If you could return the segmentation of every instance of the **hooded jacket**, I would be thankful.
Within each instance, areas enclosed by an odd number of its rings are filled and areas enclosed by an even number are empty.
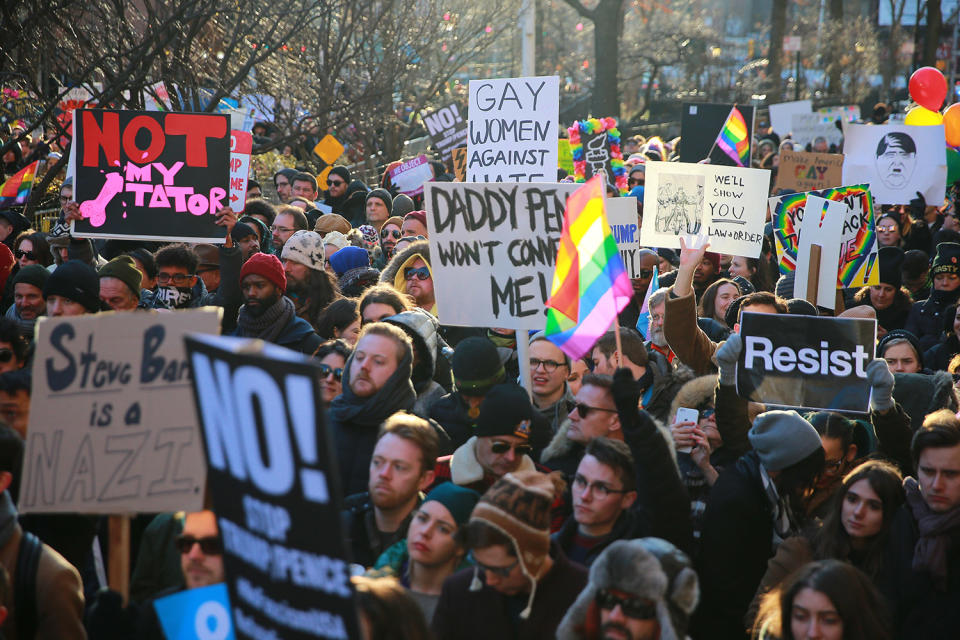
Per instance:
[[[338,213],[349,221],[352,227],[356,228],[366,223],[366,214],[365,209],[366,201],[366,197],[369,190],[368,186],[360,180],[352,180],[346,190],[344,202],[340,205],[340,209],[334,208],[334,212]]]
[[[404,269],[418,258],[422,259],[425,263],[432,276],[429,241],[421,240],[409,244],[403,251],[397,252],[381,272],[381,281],[390,285],[402,294],[406,294],[406,280],[403,274]],[[436,303],[429,311],[436,317]]]
[[[872,303],[869,295],[870,287],[863,287],[853,297],[854,305],[868,305],[875,309],[878,325],[889,331],[904,328],[911,310],[912,302],[909,292],[903,286],[895,292],[894,299],[888,308],[881,310],[877,309]]]
[[[417,401],[412,412],[423,418],[429,418],[431,407],[435,401],[446,394],[446,390],[437,380],[438,374],[446,378],[447,386],[452,385],[452,375],[449,362],[443,352],[450,348],[439,334],[439,324],[435,317],[420,308],[416,308],[385,319],[386,322],[399,326],[410,336],[414,344],[414,351],[417,356],[411,377],[417,396]]]
[[[945,315],[949,307],[956,304],[960,295],[960,288],[950,291],[932,290],[928,298],[922,301],[914,303],[910,311],[904,328],[915,335],[919,339],[922,351],[926,351],[935,345],[942,335]]]

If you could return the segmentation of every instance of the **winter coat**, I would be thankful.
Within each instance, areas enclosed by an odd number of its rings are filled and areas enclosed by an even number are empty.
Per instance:
[[[340,205],[340,209],[334,208],[334,212],[338,213],[350,222],[352,227],[356,228],[366,223],[366,197],[369,190],[366,184],[359,180],[353,180],[347,187],[345,194],[345,201]]]
[[[932,347],[923,354],[923,362],[925,367],[932,370],[946,371],[950,362],[954,356],[960,353],[960,341],[952,330],[945,338],[945,339]]]
[[[469,591],[471,582],[477,577],[473,568],[460,571],[446,580],[434,617],[432,627],[438,640],[488,640],[493,639],[554,640],[561,613],[568,609],[588,582],[586,569],[568,560],[556,544],[551,544],[550,551],[554,564],[537,584],[531,612],[527,619],[514,619],[511,615],[511,598],[484,584],[478,591]],[[516,613],[526,607],[527,593],[514,596]]]
[[[870,287],[862,287],[854,296],[852,306],[867,305],[875,309],[878,326],[888,331],[904,328],[913,303],[908,290],[902,287],[895,292],[894,300],[888,308],[880,310],[873,305],[870,298]]]
[[[602,551],[618,540],[627,540],[639,538],[649,535],[649,523],[644,522],[630,509],[622,511],[609,534],[587,551],[586,560],[582,564],[589,568],[595,561]],[[565,521],[560,530],[552,534],[551,539],[558,544],[568,557],[572,557],[575,536],[578,530],[578,524],[574,517],[570,516]]]
[[[557,401],[550,405],[541,408],[535,404],[533,405],[534,411],[540,415],[548,424],[551,436],[556,433],[562,423],[567,419],[568,415],[573,409],[576,404],[576,400],[574,396],[570,391],[568,386],[564,382],[564,393]]]
[[[341,524],[347,547],[351,550],[350,561],[366,568],[374,566],[380,556],[392,545],[406,538],[409,525],[414,513],[423,500],[424,494],[420,493],[415,507],[407,516],[396,531],[383,540],[376,526],[373,504],[367,491],[348,496],[344,500],[344,507],[341,513]]]
[[[904,328],[915,335],[920,341],[921,349],[925,351],[936,345],[942,335],[947,309],[956,304],[960,294],[960,288],[953,291],[932,291],[927,299],[913,304]]]
[[[429,418],[431,405],[446,393],[445,387],[452,387],[453,381],[450,363],[445,354],[451,350],[439,333],[439,324],[434,316],[419,308],[384,319],[385,321],[400,327],[410,336],[414,344],[414,351],[418,355],[413,370],[412,379],[417,395],[417,402],[413,412],[423,418]]]
[[[683,297],[674,297],[672,288],[666,298],[664,314],[663,331],[669,345],[681,362],[692,370],[695,375],[703,375],[717,371],[712,358],[719,344],[712,341],[698,325],[697,321],[696,300],[693,293]]]
[[[671,411],[671,406],[677,394],[684,385],[694,378],[692,370],[675,359],[674,363],[670,363],[665,355],[647,346],[648,356],[647,370],[652,372],[653,376],[652,391],[649,400],[644,403],[644,409],[657,421],[666,424],[671,422],[675,411]]]

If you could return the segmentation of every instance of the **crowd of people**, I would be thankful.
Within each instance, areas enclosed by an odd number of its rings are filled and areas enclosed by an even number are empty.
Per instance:
[[[244,211],[220,210],[215,218],[226,234],[223,246],[72,238],[69,223],[82,217],[68,180],[60,190],[60,217],[49,234],[40,232],[14,208],[0,211],[0,479],[0,631],[6,638],[163,638],[153,603],[166,595],[224,581],[223,546],[213,510],[141,516],[134,528],[134,569],[127,603],[103,581],[104,518],[81,516],[16,516],[24,440],[28,431],[34,330],[38,317],[221,306],[223,334],[271,341],[315,359],[341,486],[343,543],[355,570],[356,600],[365,639],[531,638],[653,640],[725,638],[878,640],[954,638],[960,626],[960,410],[960,230],[955,189],[944,203],[913,202],[878,212],[880,284],[844,292],[835,312],[794,297],[792,278],[778,273],[769,226],[760,259],[711,253],[708,246],[639,250],[633,299],[618,319],[620,339],[610,330],[583,359],[573,360],[545,336],[492,327],[447,327],[437,316],[427,216],[421,199],[399,193],[387,176],[373,189],[336,165],[321,190],[314,174],[282,168],[269,185],[250,179]],[[867,372],[872,395],[867,415],[767,406],[742,399],[735,388],[742,312],[876,318],[879,342]],[[641,225],[645,166],[674,159],[678,141],[632,137],[622,144]],[[762,122],[755,143],[755,165],[776,168],[778,152],[793,145]],[[453,180],[446,166],[434,162],[434,180]],[[529,369],[529,391],[516,382]]]

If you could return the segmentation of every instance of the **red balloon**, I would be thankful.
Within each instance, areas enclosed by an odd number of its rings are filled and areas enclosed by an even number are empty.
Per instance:
[[[948,90],[946,79],[940,71],[933,67],[922,67],[912,74],[909,81],[909,91],[912,98],[916,103],[932,111],[939,111],[947,95]]]
[[[960,103],[955,103],[945,110],[943,116],[943,123],[945,127],[945,136],[947,144],[953,147],[960,147]]]

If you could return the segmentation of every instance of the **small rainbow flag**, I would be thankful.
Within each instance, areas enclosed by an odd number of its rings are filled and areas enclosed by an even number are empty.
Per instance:
[[[545,336],[573,359],[580,358],[588,352],[609,328],[617,316],[630,301],[633,291],[605,214],[603,176],[595,176],[588,181],[568,199],[550,298],[546,301],[547,311]]]
[[[0,188],[0,209],[7,208],[12,206],[25,204],[32,188],[39,161],[35,161],[25,167],[5,181]]]
[[[734,104],[716,140],[716,144],[741,167],[749,166],[749,132],[744,118],[738,108]]]

